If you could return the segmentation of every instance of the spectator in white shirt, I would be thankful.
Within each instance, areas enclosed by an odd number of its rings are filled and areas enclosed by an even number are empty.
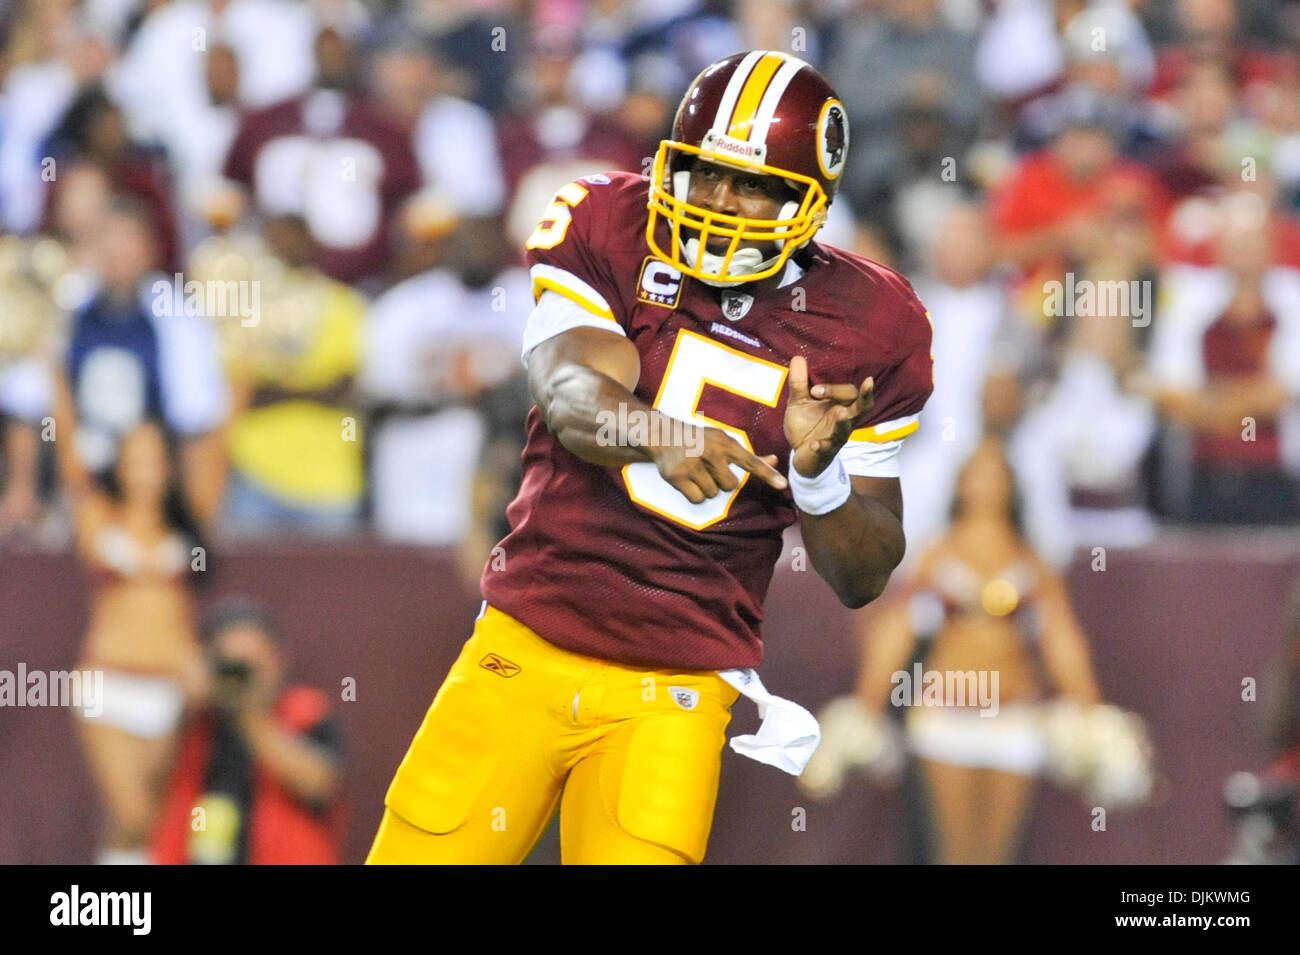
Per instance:
[[[904,442],[900,454],[900,477],[907,506],[903,512],[909,555],[918,555],[945,531],[957,474],[983,434],[982,401],[985,380],[995,357],[995,345],[1007,308],[1003,287],[991,273],[993,263],[989,229],[984,213],[973,205],[958,205],[939,223],[928,251],[926,272],[916,283],[917,294],[927,308],[933,326],[934,390],[920,417],[920,428]]]
[[[423,179],[425,198],[438,202],[449,214],[461,217],[485,217],[499,214],[506,195],[493,119],[483,108],[450,94],[453,80],[446,68],[418,46],[400,43],[386,49],[374,62],[372,71],[375,99],[410,135]]]
[[[498,220],[468,220],[443,240],[443,264],[402,282],[380,297],[371,309],[362,385],[378,413],[372,430],[371,481],[376,532],[388,539],[431,546],[467,545],[465,572],[478,575],[484,556],[477,537],[493,541],[490,527],[480,536],[474,522],[495,519],[475,506],[475,485],[481,457],[498,430],[515,433],[528,404],[510,400],[512,384],[522,379],[519,357],[523,328],[533,304],[529,276],[522,268],[507,265]],[[496,416],[508,418],[498,429],[491,408],[504,399],[505,409]]]
[[[6,48],[0,52],[0,65],[8,68],[0,77],[0,196],[0,225],[10,231],[24,235],[39,228],[44,211],[48,183],[57,170],[42,153],[42,147],[83,85],[95,81],[109,64],[112,53],[102,41],[89,35],[76,20],[72,3],[49,2],[28,4],[16,20]]]
[[[1293,523],[1300,519],[1300,333],[1300,271],[1277,264],[1272,227],[1260,198],[1243,192],[1227,203],[1218,244],[1218,264],[1212,267],[1170,266],[1162,278],[1164,306],[1155,317],[1149,363],[1152,390],[1167,424],[1190,435],[1193,447],[1183,469],[1192,476],[1183,505],[1189,519],[1217,523]]]

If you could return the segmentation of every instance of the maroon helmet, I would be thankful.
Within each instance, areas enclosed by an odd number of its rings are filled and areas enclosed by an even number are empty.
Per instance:
[[[844,106],[826,80],[806,62],[779,51],[753,51],[728,57],[706,68],[689,87],[676,114],[671,139],[661,142],[651,176],[647,241],[655,255],[683,272],[715,285],[753,281],[773,275],[820,229],[844,167],[850,134]],[[695,158],[781,178],[794,189],[799,199],[787,202],[774,220],[758,220],[716,213],[688,202],[690,169]],[[671,225],[671,243],[664,250],[654,235],[660,216]],[[766,259],[754,248],[740,249],[741,242],[776,243],[778,253]],[[706,251],[708,240],[719,236],[731,240],[725,255],[712,255]]]

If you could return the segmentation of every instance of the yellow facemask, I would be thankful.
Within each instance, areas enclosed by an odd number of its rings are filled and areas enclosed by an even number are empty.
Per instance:
[[[660,144],[651,176],[646,240],[654,256],[686,274],[710,284],[721,285],[758,281],[778,273],[794,252],[808,242],[824,222],[828,198],[821,184],[813,178],[770,166],[760,161],[749,162],[686,143],[664,140]],[[689,173],[670,171],[670,156],[674,153],[697,156],[708,161],[761,174],[775,176],[804,188],[801,201],[786,203],[777,219],[751,219],[712,212],[687,201]],[[778,254],[757,262],[760,253],[753,248],[741,249],[741,242],[777,243]],[[667,250],[661,247],[655,233],[660,216],[670,224],[671,236]],[[707,252],[708,241],[718,236],[730,240],[726,252],[720,255]]]

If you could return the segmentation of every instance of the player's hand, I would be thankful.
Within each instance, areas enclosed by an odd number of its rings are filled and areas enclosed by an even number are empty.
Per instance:
[[[778,462],[776,455],[758,456],[719,428],[683,423],[682,440],[657,446],[652,449],[653,459],[662,477],[690,501],[697,504],[723,493],[735,490],[742,482],[731,469],[732,464],[756,476],[777,490],[786,489],[788,482],[775,466]]]
[[[793,467],[805,477],[814,478],[827,468],[852,433],[854,422],[874,406],[874,380],[869,376],[861,385],[843,384],[820,384],[810,388],[806,359],[797,355],[791,359],[788,378],[789,398],[784,420],[785,435],[794,452]]]

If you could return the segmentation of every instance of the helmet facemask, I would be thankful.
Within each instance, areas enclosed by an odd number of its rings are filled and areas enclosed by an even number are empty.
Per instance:
[[[724,286],[761,280],[780,272],[791,255],[808,243],[823,223],[829,199],[820,182],[808,176],[765,165],[765,147],[743,144],[749,156],[720,155],[733,141],[710,133],[701,146],[667,140],[660,143],[651,177],[646,239],[653,254],[684,273],[712,285]],[[775,219],[753,219],[712,212],[689,202],[690,165],[695,156],[722,166],[780,178],[802,194],[799,200],[786,202]],[[667,249],[661,248],[655,233],[661,215],[672,229]],[[760,249],[740,247],[742,242],[774,243],[778,251],[764,259]],[[728,249],[720,254],[707,251],[708,240],[718,237],[729,239]]]

